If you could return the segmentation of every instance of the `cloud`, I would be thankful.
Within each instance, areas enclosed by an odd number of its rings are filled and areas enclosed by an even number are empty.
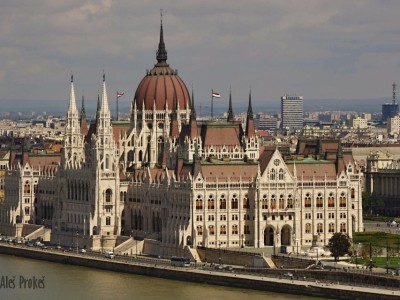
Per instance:
[[[170,66],[176,68],[188,86],[195,85],[196,103],[206,103],[210,100],[209,91],[213,88],[227,92],[232,85],[233,97],[237,103],[246,103],[249,87],[252,87],[254,101],[278,101],[282,94],[288,92],[303,94],[305,98],[368,98],[390,96],[391,83],[399,77],[400,21],[397,16],[400,6],[399,1],[357,0],[352,1],[294,0],[203,1],[197,0],[139,1],[83,0],[54,1],[50,0],[22,1],[4,0],[0,5],[0,34],[2,41],[0,48],[0,99],[53,99],[61,102],[68,98],[68,79],[71,71],[75,73],[77,91],[84,91],[88,98],[96,99],[101,82],[102,69],[106,71],[108,90],[125,90],[127,97],[133,98],[136,87],[145,73],[156,62],[155,55],[159,38],[160,8],[164,9],[164,33]]]

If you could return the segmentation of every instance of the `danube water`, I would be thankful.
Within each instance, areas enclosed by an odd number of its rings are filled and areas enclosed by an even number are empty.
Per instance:
[[[5,255],[0,255],[0,299],[38,299],[42,300],[53,299],[59,300],[64,299],[125,299],[140,300],[144,299],[161,300],[209,300],[218,299],[241,300],[272,299],[276,300],[289,299],[309,299],[311,297],[286,294],[216,286],[212,285],[192,283],[121,273],[47,262]],[[315,300],[324,298],[311,298]]]

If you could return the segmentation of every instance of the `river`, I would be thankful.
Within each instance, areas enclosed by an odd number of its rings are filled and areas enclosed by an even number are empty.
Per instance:
[[[276,300],[289,299],[310,299],[309,295],[305,296],[258,291],[246,289],[223,287],[205,284],[199,284],[128,274],[54,263],[5,255],[0,255],[0,299],[39,299],[43,300],[52,299],[60,300],[65,299],[123,299],[142,300],[146,299],[175,300],[209,300],[218,299],[241,300],[272,299]],[[324,298],[311,298],[315,300]]]

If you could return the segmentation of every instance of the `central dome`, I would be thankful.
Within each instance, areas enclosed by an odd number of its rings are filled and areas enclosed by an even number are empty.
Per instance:
[[[168,110],[173,110],[174,97],[176,97],[180,110],[186,109],[190,109],[191,103],[188,90],[182,79],[178,76],[177,71],[170,68],[166,61],[167,61],[167,54],[163,37],[163,28],[161,22],[160,33],[160,39],[156,57],[157,59],[157,63],[146,75],[139,84],[135,93],[134,101],[138,110],[142,110],[144,105],[144,110],[152,110],[155,102],[155,110],[165,110],[167,104],[168,106]]]

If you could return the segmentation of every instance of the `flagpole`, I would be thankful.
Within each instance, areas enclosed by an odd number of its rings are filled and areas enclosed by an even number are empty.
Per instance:
[[[119,119],[118,114],[119,116],[118,103],[118,97],[119,99],[118,94],[118,90],[116,93],[116,109],[117,107],[116,112],[116,118],[117,122]]]
[[[211,120],[213,120],[213,90],[212,88],[211,99]]]

